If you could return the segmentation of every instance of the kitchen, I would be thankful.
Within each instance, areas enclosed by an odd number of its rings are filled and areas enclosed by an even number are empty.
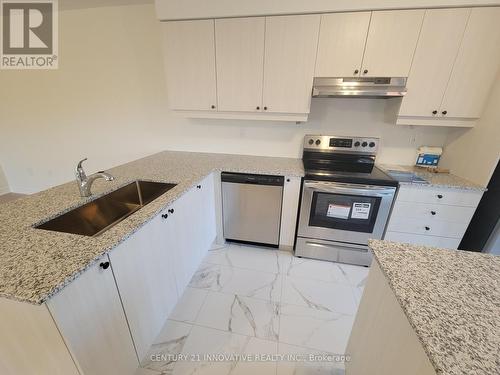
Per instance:
[[[160,6],[126,1],[96,1],[91,4],[80,2],[59,2],[59,42],[61,53],[58,71],[2,71],[2,114],[1,163],[10,192],[32,194],[2,207],[2,257],[11,267],[2,267],[2,295],[24,301],[21,308],[49,306],[39,319],[47,325],[45,334],[53,333],[45,314],[54,317],[69,304],[84,317],[84,298],[62,302],[79,280],[107,274],[100,264],[107,253],[120,295],[114,306],[127,320],[121,342],[131,342],[130,346],[116,346],[126,360],[109,360],[111,353],[82,353],[72,346],[72,339],[80,335],[63,312],[55,327],[64,333],[51,336],[55,347],[48,346],[46,359],[59,350],[68,361],[57,370],[47,364],[50,373],[126,373],[145,357],[168,316],[163,342],[188,336],[172,353],[206,353],[208,349],[193,338],[199,335],[219,352],[242,351],[247,336],[252,353],[290,353],[296,351],[345,353],[349,333],[368,269],[350,264],[308,260],[293,256],[301,180],[305,173],[302,160],[306,135],[332,135],[341,137],[377,138],[376,166],[414,166],[419,146],[443,147],[439,168],[449,169],[459,177],[448,179],[444,174],[421,174],[438,182],[429,186],[400,185],[408,198],[395,203],[392,212],[410,218],[407,203],[437,204],[418,200],[412,189],[458,189],[460,197],[441,206],[453,207],[444,214],[462,219],[435,235],[400,228],[404,220],[389,221],[387,230],[397,242],[419,239],[453,238],[455,248],[458,237],[462,237],[498,161],[498,100],[500,93],[497,58],[495,65],[478,68],[482,87],[470,86],[476,98],[483,96],[483,110],[477,120],[422,116],[409,125],[397,124],[409,120],[400,116],[401,99],[311,98],[313,72],[307,92],[308,114],[288,114],[279,120],[257,108],[272,107],[260,101],[252,102],[251,113],[212,113],[211,94],[203,93],[201,81],[196,81],[194,93],[207,102],[208,110],[194,119],[170,109],[172,98],[168,67],[164,72],[164,33]],[[233,244],[210,251],[202,266],[202,260],[216,235],[218,246],[224,246],[221,172],[260,174],[284,177],[283,204],[280,235],[284,237],[279,251]],[[30,228],[88,201],[80,196],[73,174],[77,162],[88,155],[83,169],[89,173],[104,169],[114,177],[114,181],[96,180],[90,190],[96,198],[138,179],[178,184],[96,238]],[[315,10],[301,3],[302,11],[284,8],[279,13],[262,5],[250,10],[233,10],[221,7],[197,16],[197,7],[165,2],[177,8],[179,18],[196,19],[214,19],[250,15],[268,32],[264,17],[279,14],[315,14],[314,19],[342,10],[370,12],[394,7],[380,2],[354,8]],[[175,269],[155,278],[127,276],[127,272],[149,272],[147,265],[136,266],[145,255],[137,253],[137,263],[121,255],[134,250],[130,241],[167,241],[176,236],[178,257],[155,248],[155,258],[171,257]],[[319,368],[342,371],[342,363],[265,363],[235,363],[235,372],[263,371],[289,373],[299,366],[305,374]],[[193,316],[182,317],[183,303],[165,299],[138,292],[158,282],[171,286],[175,301],[181,288],[197,302],[185,309]],[[226,81],[226,95],[236,106],[245,103],[251,89],[248,71],[238,82],[236,73]],[[236,295],[236,306],[248,306],[256,321],[256,333],[238,316],[228,334],[223,305],[230,309]],[[196,364],[188,361],[176,364],[148,361],[142,373],[190,373]],[[316,337],[305,345],[303,339],[313,332],[312,317],[337,318],[331,337]],[[422,24],[433,21],[423,13],[430,5],[421,1],[407,6],[420,11],[413,61],[419,56],[418,39],[426,36]],[[426,345],[411,315],[406,317],[419,334],[415,352],[424,350],[434,366],[443,366]],[[137,308],[136,298],[159,313],[141,334],[143,310]],[[200,369],[222,373],[231,368],[233,362],[204,364]],[[460,8],[454,16],[462,19],[462,34],[466,32],[469,8]],[[22,361],[22,372],[13,367],[2,368],[2,373],[33,373],[27,361]],[[213,220],[196,216],[190,219],[184,212],[217,212]],[[173,226],[158,237],[153,228],[162,226],[163,220]],[[185,239],[196,228],[200,228],[196,246]],[[458,1],[441,2],[447,8],[471,5]],[[207,198],[213,190],[213,208],[200,208]],[[17,358],[6,347],[1,363]],[[266,72],[250,63],[243,66],[262,76]],[[498,369],[483,362],[483,373],[493,373]],[[408,99],[412,95],[411,70],[406,86]],[[382,263],[383,255],[375,243],[372,250]],[[260,283],[261,292],[253,292],[250,281]],[[244,62],[249,45],[238,49]],[[226,37],[231,51],[239,41]],[[366,373],[359,369],[350,369],[346,362],[346,373]],[[455,127],[434,124],[438,121],[454,122]],[[105,335],[108,321],[97,323]],[[224,281],[220,287],[210,283],[218,278]],[[459,37],[455,49],[455,56],[463,39]],[[252,47],[263,49],[265,44],[253,43]],[[186,69],[196,61],[185,60]],[[299,315],[311,309],[311,317]],[[326,294],[313,291],[323,286]],[[320,21],[317,39],[322,39]],[[168,277],[180,270],[174,281]],[[458,30],[460,22],[450,21]],[[209,317],[221,315],[220,322]],[[173,100],[182,100],[179,91]],[[491,260],[490,271],[498,264]],[[227,20],[225,27],[236,27]],[[491,300],[499,297],[492,290]],[[395,52],[383,50],[381,56]],[[40,348],[35,339],[31,347]],[[312,71],[319,66],[313,60]]]

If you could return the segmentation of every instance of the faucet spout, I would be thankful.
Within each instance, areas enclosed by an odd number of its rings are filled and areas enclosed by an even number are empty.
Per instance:
[[[114,177],[110,174],[106,172],[100,171],[94,174],[87,176],[83,168],[82,163],[88,159],[86,158],[79,162],[76,168],[76,178],[80,192],[81,197],[88,197],[92,195],[91,191],[91,187],[93,183],[96,179],[102,178],[108,181],[113,181]]]
[[[103,178],[107,181],[113,181],[114,179],[114,177],[110,174],[104,171],[100,171],[90,176],[95,176],[95,179],[99,178]]]

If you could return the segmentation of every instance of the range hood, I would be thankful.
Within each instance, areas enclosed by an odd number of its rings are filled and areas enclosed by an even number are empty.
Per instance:
[[[349,97],[372,98],[382,98],[401,97],[406,94],[406,77],[370,77],[348,78],[337,78],[315,77],[313,83],[312,97]]]

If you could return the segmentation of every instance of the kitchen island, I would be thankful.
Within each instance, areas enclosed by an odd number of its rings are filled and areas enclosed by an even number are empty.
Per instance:
[[[110,169],[115,181],[97,181],[93,187],[94,197],[80,198],[76,182],[70,182],[2,205],[0,212],[0,330],[0,373],[8,375],[27,374],[133,374],[213,243],[219,237],[221,214],[220,171],[279,175],[285,177],[284,198],[281,224],[280,243],[293,244],[293,240],[300,185],[303,168],[301,159],[165,151]],[[93,237],[40,229],[35,226],[138,180],[168,183],[175,186],[101,234]]]
[[[372,240],[369,244],[375,257],[347,349],[353,360],[346,365],[346,373],[350,375],[372,374],[441,375],[491,375],[500,373],[500,257],[485,254],[426,247],[383,241]]]

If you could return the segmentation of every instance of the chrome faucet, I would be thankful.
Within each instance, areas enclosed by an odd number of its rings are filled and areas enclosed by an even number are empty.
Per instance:
[[[94,181],[99,178],[103,178],[107,181],[115,180],[113,176],[103,171],[100,171],[87,177],[87,176],[81,164],[88,159],[87,158],[80,160],[77,165],[76,170],[76,178],[80,192],[81,197],[89,197],[92,195],[91,191],[91,187]]]

